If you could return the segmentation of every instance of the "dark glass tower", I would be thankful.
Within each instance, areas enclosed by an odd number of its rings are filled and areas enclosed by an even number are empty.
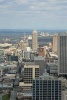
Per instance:
[[[56,78],[45,77],[47,78],[44,77],[42,78],[41,78],[33,80],[33,96],[32,100],[61,100],[61,80],[55,79]]]
[[[58,38],[58,75],[67,75],[67,33],[59,33]]]

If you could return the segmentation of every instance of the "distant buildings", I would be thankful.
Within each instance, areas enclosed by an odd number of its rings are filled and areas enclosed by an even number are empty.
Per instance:
[[[26,41],[21,40],[19,44],[20,49],[22,50],[26,50],[26,47],[28,47],[28,43],[26,39]]]
[[[30,53],[32,52],[28,51],[23,51],[23,58],[27,60],[31,59],[30,58]]]
[[[6,60],[9,61],[17,61],[18,63],[18,56],[12,55],[6,55]]]
[[[0,49],[6,49],[12,46],[12,44],[6,43],[2,44],[1,42],[0,44]]]
[[[67,75],[67,33],[59,33],[58,38],[58,75]]]
[[[54,58],[58,59],[58,55],[53,52],[49,52],[49,56],[52,58]]]
[[[59,36],[55,35],[53,37],[53,52],[56,53],[57,53],[58,49],[57,43],[58,41],[58,37]]]
[[[55,61],[51,63],[52,62],[47,63],[46,66],[47,72],[51,74],[56,75],[58,74],[58,60],[55,60]]]
[[[36,53],[32,52],[31,51],[30,56],[31,61],[34,61],[34,56],[36,56]]]
[[[32,36],[32,50],[35,51],[37,50],[38,44],[38,36],[37,31],[33,31]]]
[[[55,77],[52,77],[47,74],[44,74],[44,75],[37,79],[34,79],[33,82],[33,96],[32,100],[61,100],[61,80],[56,79],[58,78],[55,79]]]
[[[38,54],[37,52],[27,51],[23,51],[23,59],[22,57],[23,61],[34,61],[34,57],[39,55]]]
[[[51,48],[52,48],[52,43],[50,42],[48,42],[48,47]]]
[[[16,49],[13,45],[12,47],[9,48],[4,50],[4,55],[13,55],[15,53]]]
[[[46,54],[46,47],[39,47],[37,50],[37,51],[39,55],[40,56],[44,57]]]

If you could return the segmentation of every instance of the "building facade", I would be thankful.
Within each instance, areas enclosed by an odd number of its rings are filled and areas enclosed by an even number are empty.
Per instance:
[[[23,58],[26,59],[30,59],[30,51],[23,51]]]
[[[32,100],[61,100],[61,80],[55,79],[48,79],[48,76],[46,80],[45,78],[35,79],[33,81],[33,95]]]
[[[39,66],[37,65],[24,65],[24,83],[27,84],[32,84],[32,80],[35,78],[38,78],[39,76]]]
[[[34,61],[35,65],[39,65],[39,70],[40,68],[39,73],[40,76],[43,75],[45,67],[45,57],[39,56],[35,57],[34,56]]]
[[[56,35],[54,35],[53,38],[53,50],[51,50],[55,53],[57,53],[58,49],[58,43],[57,45],[58,40],[58,36]]]
[[[33,31],[32,36],[32,50],[35,51],[37,50],[38,44],[38,38],[37,31]]]
[[[67,33],[59,33],[58,38],[58,75],[67,75]]]

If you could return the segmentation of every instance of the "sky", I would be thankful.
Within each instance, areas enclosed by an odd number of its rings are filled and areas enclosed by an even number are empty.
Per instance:
[[[67,0],[0,0],[0,29],[49,29],[51,30],[60,29],[62,30],[67,29]]]

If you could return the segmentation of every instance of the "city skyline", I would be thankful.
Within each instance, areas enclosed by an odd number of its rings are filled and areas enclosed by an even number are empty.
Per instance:
[[[67,17],[67,0],[5,0],[7,1],[3,0],[0,0],[0,29],[54,29],[52,30],[57,29],[63,29],[61,30],[67,29],[67,19],[66,21]]]

